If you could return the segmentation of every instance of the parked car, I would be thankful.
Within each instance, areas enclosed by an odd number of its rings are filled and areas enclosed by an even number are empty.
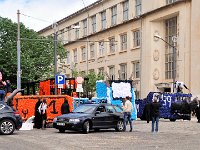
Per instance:
[[[0,102],[0,134],[7,135],[9,135],[13,133],[16,129],[20,129],[22,125],[22,119],[20,115],[17,111],[14,111],[12,107],[8,106],[6,103],[2,102]]]
[[[87,134],[90,130],[95,129],[93,130],[98,131],[100,129],[116,128],[114,129],[119,132],[124,131],[123,115],[122,110],[120,107],[111,105],[109,104],[83,104],[78,107],[71,113],[62,115],[55,118],[54,117],[53,123],[53,127],[57,129],[62,133],[66,130],[77,130],[82,131],[82,132]]]

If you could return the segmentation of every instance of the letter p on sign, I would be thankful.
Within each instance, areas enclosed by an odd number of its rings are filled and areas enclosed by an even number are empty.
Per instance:
[[[56,75],[56,84],[65,84],[65,76],[63,75]]]

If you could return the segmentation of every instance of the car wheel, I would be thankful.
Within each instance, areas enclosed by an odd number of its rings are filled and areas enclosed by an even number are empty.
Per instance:
[[[124,124],[123,120],[119,120],[117,123],[116,131],[122,132],[123,130],[124,132]]]
[[[65,131],[65,129],[59,129],[59,132],[64,133]]]
[[[1,121],[0,124],[0,133],[5,135],[9,135],[13,133],[15,129],[15,125],[13,121],[8,119],[5,119]]]
[[[85,121],[83,125],[83,133],[88,134],[90,129],[90,125],[89,121]]]

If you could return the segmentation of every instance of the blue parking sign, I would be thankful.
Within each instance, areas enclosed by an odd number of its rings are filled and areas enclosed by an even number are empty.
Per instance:
[[[56,80],[56,84],[65,84],[65,75],[56,75],[56,79],[54,80]]]

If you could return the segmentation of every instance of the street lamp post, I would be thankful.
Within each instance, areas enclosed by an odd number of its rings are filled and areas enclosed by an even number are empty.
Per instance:
[[[177,37],[175,36],[172,37],[173,45],[164,40],[161,36],[158,35],[154,35],[154,38],[160,39],[170,46],[171,48],[172,46],[173,52],[172,56],[173,62],[172,66],[173,64],[172,68],[173,72],[172,73],[173,81],[173,85],[172,83],[173,87],[173,93],[174,91],[174,86],[176,78],[176,47]]]
[[[57,72],[57,65],[58,67],[57,60],[57,47],[58,35],[61,35],[59,34],[58,33],[58,25],[56,22],[53,24],[54,34],[54,78],[56,78]],[[72,26],[71,29],[67,30],[68,32],[73,29],[78,29],[81,27],[79,26]],[[54,90],[56,96],[57,94],[57,86],[55,81],[54,83]],[[61,34],[63,34],[62,32]],[[56,82],[56,79],[55,80]]]
[[[20,12],[21,11],[17,10],[17,16],[18,24],[18,28],[17,43],[17,89],[21,89],[21,74],[20,59],[20,50],[21,52],[20,48],[21,50],[20,43]]]

